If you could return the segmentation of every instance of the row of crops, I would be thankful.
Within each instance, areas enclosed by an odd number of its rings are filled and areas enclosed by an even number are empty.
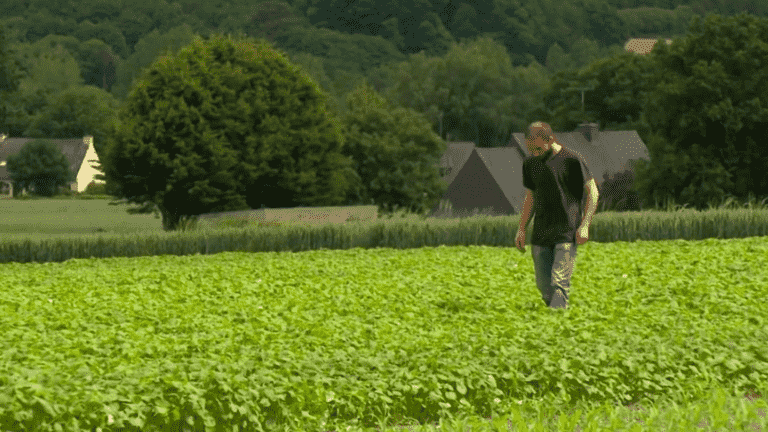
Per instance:
[[[581,245],[572,284],[570,309],[551,311],[540,302],[530,257],[512,249],[487,246],[443,246],[401,250],[389,248],[252,253],[227,252],[214,255],[154,256],[71,260],[61,263],[9,263],[0,267],[5,289],[0,304],[0,431],[42,431],[263,430],[352,431],[407,419],[423,425],[443,425],[433,430],[466,431],[459,418],[474,418],[488,430],[506,430],[507,424],[535,424],[561,430],[623,430],[617,425],[636,426],[638,422],[624,419],[631,403],[643,404],[647,426],[678,425],[664,430],[687,430],[709,421],[712,430],[730,425],[737,430],[765,423],[766,403],[761,398],[747,404],[744,394],[764,394],[768,380],[768,316],[763,302],[768,292],[768,242],[762,237],[727,240],[589,243]]]
[[[394,221],[320,226],[231,226],[218,229],[128,236],[100,234],[77,239],[14,240],[0,243],[0,274],[5,286],[0,303],[0,431],[308,430],[316,432],[382,430],[409,422],[430,431],[577,430],[757,430],[768,425],[764,395],[768,381],[768,314],[764,307],[768,278],[765,211],[723,211],[702,213],[596,215],[590,231],[590,242],[579,247],[568,311],[549,311],[540,301],[530,256],[513,250],[516,218],[480,218],[457,221]]]

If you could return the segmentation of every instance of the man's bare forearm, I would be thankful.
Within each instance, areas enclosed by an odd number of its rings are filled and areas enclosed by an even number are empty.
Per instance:
[[[523,210],[521,216],[519,228],[521,230],[525,230],[530,220],[533,213],[533,202],[525,202]]]
[[[584,205],[584,216],[581,223],[582,226],[590,226],[594,215],[595,214],[598,201],[598,193],[588,193],[586,196],[586,201]]]

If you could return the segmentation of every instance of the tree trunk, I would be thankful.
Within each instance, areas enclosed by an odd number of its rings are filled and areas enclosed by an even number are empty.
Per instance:
[[[162,226],[164,231],[173,231],[177,230],[179,224],[180,218],[179,216],[171,212],[162,205],[158,203],[158,207],[161,213],[162,217]]]
[[[162,226],[164,231],[186,231],[189,229],[194,228],[199,218],[197,215],[178,215],[165,208],[163,205],[157,204],[162,216]]]

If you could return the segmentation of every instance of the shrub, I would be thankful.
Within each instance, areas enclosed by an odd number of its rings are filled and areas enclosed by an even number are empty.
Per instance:
[[[95,181],[91,181],[86,188],[83,193],[90,195],[106,195],[106,183],[96,183]]]

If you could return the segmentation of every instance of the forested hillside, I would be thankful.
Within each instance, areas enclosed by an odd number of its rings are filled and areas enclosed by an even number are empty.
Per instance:
[[[205,35],[215,32],[238,33],[265,38],[311,72],[342,110],[345,96],[360,78],[367,77],[380,92],[394,84],[383,70],[423,51],[426,57],[444,57],[454,45],[487,37],[504,48],[514,71],[542,81],[558,71],[582,67],[595,60],[619,53],[629,37],[678,37],[684,34],[692,15],[720,14],[728,17],[744,10],[755,16],[768,16],[768,3],[757,0],[545,0],[534,2],[519,0],[496,0],[485,2],[438,0],[408,3],[373,0],[286,0],[233,0],[214,2],[198,0],[161,1],[137,0],[86,0],[75,2],[60,0],[5,0],[0,3],[0,14],[8,31],[8,39],[18,51],[28,72],[17,101],[24,100],[22,116],[2,121],[9,136],[22,136],[33,116],[60,91],[77,84],[98,87],[120,101],[126,96],[134,79],[166,48],[175,51],[190,42],[194,34]],[[494,123],[504,128],[493,135],[508,138],[509,129],[521,129],[524,115]],[[459,125],[452,135],[457,140],[477,141],[479,137],[469,136],[460,129],[475,129]],[[541,90],[527,86],[521,98]],[[480,145],[493,146],[500,144],[495,141]],[[444,120],[450,120],[451,113],[444,113]],[[529,69],[537,63],[544,68]],[[435,131],[440,132],[436,116]]]

